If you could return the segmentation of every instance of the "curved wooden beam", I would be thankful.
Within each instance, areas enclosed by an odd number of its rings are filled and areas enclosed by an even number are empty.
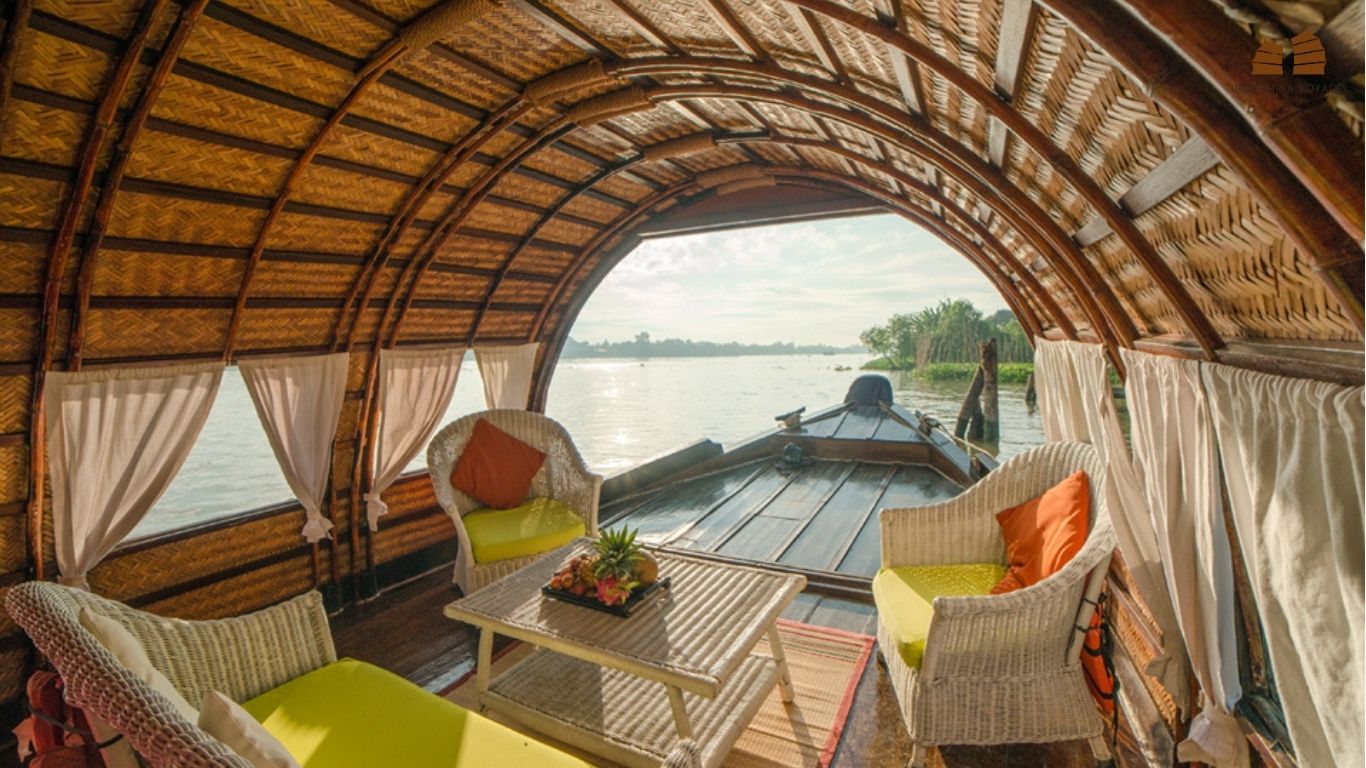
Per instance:
[[[727,86],[724,98],[743,98],[774,103],[819,114],[882,138],[890,144],[920,157],[928,159],[966,188],[985,199],[997,198],[1003,201],[1005,209],[1019,214],[1041,233],[1085,283],[1083,293],[1093,291],[1110,323],[1096,327],[1097,333],[1114,332],[1121,345],[1128,345],[1137,334],[1134,324],[1094,265],[1081,252],[1077,245],[1039,205],[1012,185],[1003,174],[957,142],[947,141],[931,144],[918,137],[908,137],[886,125],[870,119],[861,112],[851,112],[795,94],[748,87]],[[653,99],[716,97],[720,91],[716,86],[692,84],[662,87],[650,93]],[[877,112],[891,110],[875,100],[868,100],[859,110]],[[1048,253],[1050,245],[1034,242],[1041,253]],[[914,139],[916,143],[908,144],[906,138]]]
[[[38,323],[38,347],[34,365],[31,390],[28,523],[31,551],[37,555],[31,562],[34,578],[43,578],[42,545],[42,522],[46,466],[44,400],[46,375],[52,366],[61,293],[76,230],[122,99],[166,0],[146,0],[134,23],[119,60],[115,64],[85,134],[74,178],[58,214],[56,230],[48,250],[48,264]]]
[[[610,70],[620,76],[663,73],[687,75],[700,71],[766,79],[803,89],[821,92],[866,114],[875,116],[896,130],[914,133],[916,129],[937,135],[937,141],[924,146],[931,148],[929,158],[962,184],[967,184],[962,175],[952,171],[954,162],[976,177],[974,182],[983,182],[994,191],[987,197],[998,196],[1022,209],[1037,210],[1041,215],[1032,217],[1037,222],[1050,221],[1040,230],[1049,233],[1053,249],[1034,243],[1046,257],[1053,250],[1061,253],[1088,285],[1073,290],[1084,306],[1092,303],[1091,291],[1095,291],[1110,323],[1099,322],[1093,315],[1093,328],[1102,336],[1112,331],[1119,344],[1127,345],[1138,332],[1105,279],[1082,252],[1077,243],[1043,212],[1036,203],[1018,190],[999,169],[984,162],[957,142],[879,101],[853,89],[823,80],[790,72],[768,64],[714,58],[690,57],[686,59],[654,59],[634,60],[611,65]],[[859,115],[852,119],[845,115],[838,118],[853,127],[872,133],[877,132]],[[925,158],[927,152],[900,144],[901,148]]]
[[[175,65],[185,44],[207,5],[208,0],[193,0],[182,5],[174,27],[163,45],[158,59],[125,125],[119,142],[109,163],[86,235],[77,278],[76,293],[68,345],[67,366],[69,370],[79,370],[82,363],[86,327],[95,271],[116,198],[127,170],[133,150],[150,115],[151,111]]]
[[[1048,162],[1110,226],[1134,255],[1150,278],[1176,310],[1191,334],[1210,358],[1223,343],[1210,321],[1198,307],[1180,280],[1138,229],[1133,221],[1080,166],[1076,160],[1059,148],[1034,125],[995,96],[990,89],[922,43],[899,33],[875,19],[825,0],[792,0],[793,4],[816,11],[879,38],[884,44],[891,45],[943,77],[968,97],[978,102],[987,113],[1000,120],[1023,142]],[[932,141],[942,142],[946,137],[921,120],[910,122],[902,120],[909,131]],[[820,90],[833,91],[839,87],[827,83]],[[746,67],[763,67],[752,63],[737,62]],[[963,144],[954,141],[956,147],[963,148]]]
[[[363,97],[365,93],[411,51],[428,46],[453,27],[466,23],[493,8],[495,4],[487,0],[445,0],[405,26],[367,62],[361,66],[358,78],[294,162],[263,221],[247,260],[227,333],[223,355],[225,361],[231,360],[253,279],[272,229],[288,202],[294,187],[335,129]]]
[[[596,287],[618,262],[635,248],[627,233],[664,203],[687,192],[689,187],[695,186],[689,181],[654,195],[637,209],[622,217],[581,251],[575,267],[576,272],[591,261],[595,255],[607,248],[612,248],[610,256],[597,260],[588,278],[578,286],[568,301],[548,339],[543,339],[544,344],[539,365],[534,375],[531,402],[534,409],[543,408],[548,392],[550,377],[575,319]],[[540,329],[548,318],[547,313],[553,302],[547,302],[537,320],[535,328]],[[621,242],[629,247],[612,246],[617,242]],[[622,241],[620,236],[627,236],[628,240]]]
[[[762,100],[773,101],[809,111],[820,112],[865,131],[881,135],[892,144],[919,156],[929,156],[932,161],[939,163],[966,187],[980,189],[979,179],[984,179],[1046,234],[1049,240],[1087,284],[1078,294],[1083,303],[1089,302],[1092,290],[1101,302],[1110,323],[1092,322],[1096,331],[1100,335],[1114,334],[1116,344],[1128,344],[1137,334],[1132,321],[1100,274],[1071,239],[1040,207],[1011,184],[998,169],[987,165],[960,144],[925,126],[919,126],[919,132],[930,134],[930,139],[912,134],[917,144],[907,146],[902,131],[918,127],[907,124],[903,114],[874,99],[819,79],[800,76],[776,68],[724,59],[689,58],[685,60],[668,59],[624,64],[625,71],[637,72],[636,66],[650,68],[687,66],[691,72],[704,70],[759,75],[781,82],[824,91],[838,100],[848,101],[864,112],[878,115],[888,125],[886,130],[864,115],[834,111],[828,106],[797,96],[735,86],[709,84],[692,87],[699,89],[693,93],[676,94],[677,88],[659,87],[651,92],[657,100],[695,96],[714,96],[723,91],[743,91]],[[976,174],[977,180],[953,172],[955,164]],[[1049,254],[1049,248],[1036,243],[1041,253]],[[557,72],[542,79],[557,77]]]
[[[1026,327],[1033,334],[1042,333],[1044,327],[1033,309],[1029,291],[1024,290],[998,260],[1003,250],[994,238],[979,246],[966,235],[929,211],[910,204],[885,190],[860,178],[853,176],[846,177],[830,172],[797,168],[781,169],[767,171],[789,186],[808,186],[819,189],[841,188],[856,191],[882,203],[889,210],[927,230],[962,253],[997,289]],[[988,253],[988,247],[996,254],[994,260]]]
[[[1294,101],[1266,82],[1269,78],[1253,76],[1249,65],[1255,44],[1209,3],[1128,0],[1040,0],[1111,57],[1157,101],[1181,117],[1243,181],[1292,242],[1312,262],[1320,279],[1358,324],[1363,321],[1363,223],[1360,139],[1350,133],[1319,93]],[[1165,45],[1151,32],[1155,29],[1171,41]],[[1351,162],[1341,155],[1357,149]],[[1135,15],[1144,26],[1135,28]]]
[[[979,239],[993,245],[992,249],[1012,271],[1024,281],[1041,306],[1068,339],[1076,339],[1076,330],[1070,319],[1050,292],[1045,289],[1031,270],[1016,258],[992,232],[969,212],[945,195],[935,186],[924,183],[889,165],[876,167],[877,171],[893,178],[900,184],[925,196],[951,213]],[[875,167],[867,159],[840,145],[793,137],[775,137],[771,141],[789,146],[804,146],[841,155],[852,161]],[[1085,291],[1078,292],[1062,274],[1071,272],[1053,262],[1051,250],[1039,253],[1050,265],[1073,295],[1078,307],[1086,306],[1079,298]],[[1095,316],[1088,316],[1094,328],[1096,323],[1103,324],[1103,319],[1097,309]],[[1018,235],[1021,231],[1007,217],[1007,222]],[[1097,331],[1097,337],[1105,338]],[[982,200],[990,206],[990,201]]]
[[[588,243],[561,276],[533,323],[529,338],[534,341],[539,337],[552,308],[559,305],[563,293],[588,261],[602,246],[621,234],[624,227],[668,200],[689,194],[696,183],[695,179],[679,183],[646,200],[635,210],[625,214]],[[1028,304],[1008,276],[978,248],[960,234],[948,228],[945,222],[926,214],[917,219],[954,246],[972,245],[965,254],[998,288],[1004,297],[1036,331],[1043,331]],[[889,208],[916,216],[916,209],[866,181],[803,167],[788,166],[764,169],[769,172],[786,175],[797,180],[814,180],[824,183],[824,188],[835,186],[856,191],[878,200]]]
[[[1363,236],[1361,142],[1337,116],[1319,88],[1273,87],[1264,76],[1254,75],[1248,65],[1256,48],[1256,40],[1237,26],[1213,4],[1156,2],[1149,0],[1042,0],[1044,4],[1111,56],[1136,82],[1145,83],[1140,74],[1152,68],[1139,66],[1143,56],[1158,55],[1168,62],[1173,51],[1189,64],[1168,68],[1160,80],[1150,85],[1153,98],[1187,119],[1201,135],[1216,133],[1227,148],[1239,147],[1239,151],[1226,153],[1218,148],[1220,156],[1251,184],[1263,184],[1269,195],[1281,196],[1291,191],[1286,179],[1267,179],[1265,169],[1273,164],[1265,151],[1249,151],[1246,132],[1230,130],[1227,124],[1241,120],[1338,222],[1350,238],[1359,241]],[[1135,16],[1144,24],[1143,34],[1136,34],[1132,23]],[[1355,162],[1344,162],[1342,152],[1356,150]],[[1201,76],[1209,84],[1190,82]],[[1240,164],[1258,173],[1242,172]],[[1185,114],[1194,104],[1202,107]]]
[[[345,338],[346,349],[350,352],[356,328],[374,290],[379,273],[392,255],[392,248],[409,229],[428,200],[441,189],[446,179],[472,157],[489,141],[529,110],[531,106],[518,97],[506,103],[453,145],[408,192],[399,207],[390,218],[384,230],[354,279],[342,304],[333,333],[332,346],[335,351],[342,342],[342,330],[353,306],[356,312]]]
[[[860,191],[879,201],[890,211],[930,232],[965,257],[990,282],[994,285],[1031,338],[1041,334],[1043,328],[1025,295],[1014,283],[1004,269],[989,256],[983,248],[929,212],[897,200],[886,192],[864,182],[846,184],[839,182],[827,183],[825,174],[813,175],[809,171],[794,169],[794,175],[775,173],[786,185],[811,187],[817,189],[829,189],[833,186]],[[847,181],[856,181],[851,176]]]

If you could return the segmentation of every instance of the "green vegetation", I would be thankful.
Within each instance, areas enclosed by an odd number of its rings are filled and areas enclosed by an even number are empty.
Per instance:
[[[938,381],[972,379],[978,367],[978,363],[931,363],[922,368],[916,369],[916,375],[927,380]],[[1033,371],[1033,363],[999,363],[998,368],[998,383],[1025,383],[1028,377]],[[887,362],[883,359],[875,362]]]
[[[860,346],[838,347],[827,345],[799,345],[789,342],[777,342],[770,344],[743,344],[736,342],[724,343],[671,338],[658,341],[651,340],[649,332],[639,332],[634,340],[614,342],[604,341],[597,344],[569,339],[566,344],[562,354],[565,358],[618,357],[720,357],[752,355],[829,354],[866,351]]]
[[[993,338],[997,340],[1000,382],[1022,381],[1032,370],[1032,351],[1022,327],[1008,310],[1001,310],[988,317],[966,300],[950,300],[914,313],[894,315],[886,324],[867,329],[860,337],[864,345],[882,357],[863,367],[872,370],[915,370],[919,376],[931,379],[971,378],[980,358],[978,343]]]

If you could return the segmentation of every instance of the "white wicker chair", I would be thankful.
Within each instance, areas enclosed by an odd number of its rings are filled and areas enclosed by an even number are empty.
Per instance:
[[[171,619],[143,612],[85,591],[45,582],[26,582],[7,591],[4,608],[63,677],[66,700],[121,732],[147,765],[157,768],[252,768],[250,763],[181,715],[170,701],[122,665],[78,620],[82,607],[120,622],[142,645],[152,663],[190,703],[201,702],[206,691],[217,690],[238,701],[245,701],[337,659],[321,595],[315,591],[241,617],[204,621]],[[682,740],[667,757],[664,768],[701,768],[696,743]]]
[[[63,677],[66,698],[123,734],[139,754],[153,766],[252,768],[248,762],[193,723],[183,718],[168,699],[124,667],[77,619],[82,607],[118,621],[143,645],[152,663],[190,703],[197,704],[210,689],[242,702],[337,659],[320,593],[311,592],[266,609],[240,617],[209,621],[185,621],[154,616],[84,591],[43,582],[27,582],[7,592],[5,603],[9,613]]]
[[[470,542],[463,524],[463,516],[484,505],[455,489],[450,483],[450,475],[471,435],[475,423],[482,419],[544,452],[546,456],[543,466],[533,479],[527,498],[548,497],[563,503],[583,517],[588,536],[596,536],[599,499],[603,478],[589,470],[566,430],[554,420],[535,412],[505,409],[474,413],[460,418],[440,430],[431,441],[428,450],[428,466],[437,499],[453,521],[457,530],[459,546],[454,568],[453,581],[466,595],[523,567],[537,557],[514,558],[483,564],[475,562]]]
[[[1090,481],[1091,529],[1083,549],[1058,572],[1031,587],[999,595],[936,598],[920,670],[910,668],[896,651],[885,624],[879,620],[878,641],[914,747],[911,766],[923,766],[928,746],[1035,743],[1087,738],[1098,762],[1108,760],[1102,716],[1089,693],[1080,661],[1084,632],[1101,589],[1115,542],[1102,486],[1104,469],[1092,446],[1076,443],[1051,443],[1012,458],[958,497],[938,505],[881,511],[882,567],[968,563],[1005,563],[1004,545],[996,513],[1034,498],[1078,470],[1085,470]]]

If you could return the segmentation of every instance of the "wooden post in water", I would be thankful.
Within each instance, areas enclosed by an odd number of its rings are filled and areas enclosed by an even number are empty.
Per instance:
[[[983,383],[981,395],[981,406],[983,414],[983,427],[981,439],[990,443],[998,443],[1000,436],[997,357],[997,339],[993,338],[979,343],[981,358],[980,369],[983,375]]]
[[[960,409],[956,423],[954,433],[956,437],[961,438],[967,435],[970,420],[976,411],[980,410],[979,399],[982,390],[984,374],[980,365],[975,374],[967,394]]]
[[[1032,407],[1037,404],[1037,393],[1034,374],[1032,371],[1027,377],[1025,388],[1025,401],[1026,405]]]

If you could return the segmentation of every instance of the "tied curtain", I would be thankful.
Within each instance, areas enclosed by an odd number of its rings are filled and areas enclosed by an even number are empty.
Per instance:
[[[385,348],[379,352],[380,422],[374,476],[369,492],[365,494],[368,526],[372,530],[377,530],[379,518],[389,511],[381,496],[423,448],[439,424],[451,402],[465,348],[400,351]]]
[[[301,533],[310,544],[328,536],[333,525],[322,514],[322,504],[326,495],[333,445],[344,397],[348,362],[347,352],[307,357],[242,361],[238,366],[275,456],[289,486],[305,510],[306,522]]]
[[[208,416],[225,368],[222,362],[86,372],[53,372],[48,375],[44,396],[46,443],[52,498],[56,552],[61,583],[88,589],[87,573],[135,528],[171,483],[192,448]]]
[[[476,347],[475,352],[478,368],[483,381],[486,407],[490,409],[526,409],[529,397],[534,364],[539,344],[532,343],[523,345],[496,347]]]
[[[1248,744],[1231,712],[1242,695],[1238,664],[1239,655],[1231,542],[1224,518],[1214,427],[1201,378],[1200,362],[1120,349],[1127,372],[1126,393],[1130,416],[1134,466],[1151,513],[1167,584],[1191,666],[1202,692],[1202,711],[1193,718],[1187,739],[1177,745],[1177,759],[1182,762],[1202,762],[1218,768],[1246,768],[1249,764]]]
[[[1070,341],[1035,340],[1036,377],[1045,438],[1049,441],[1069,440],[1093,444],[1106,467],[1105,492],[1121,551],[1139,597],[1149,610],[1162,636],[1157,639],[1162,650],[1146,667],[1145,672],[1159,681],[1181,711],[1188,711],[1189,697],[1186,655],[1164,572],[1161,549],[1152,513],[1148,509],[1122,433],[1108,375],[1108,365],[1101,345]]]
[[[1363,765],[1363,588],[1363,440],[1366,436],[1363,389],[1257,373],[1206,363],[1201,369],[1218,440],[1230,508],[1263,627],[1269,659],[1299,765],[1307,767],[1357,768]]]

